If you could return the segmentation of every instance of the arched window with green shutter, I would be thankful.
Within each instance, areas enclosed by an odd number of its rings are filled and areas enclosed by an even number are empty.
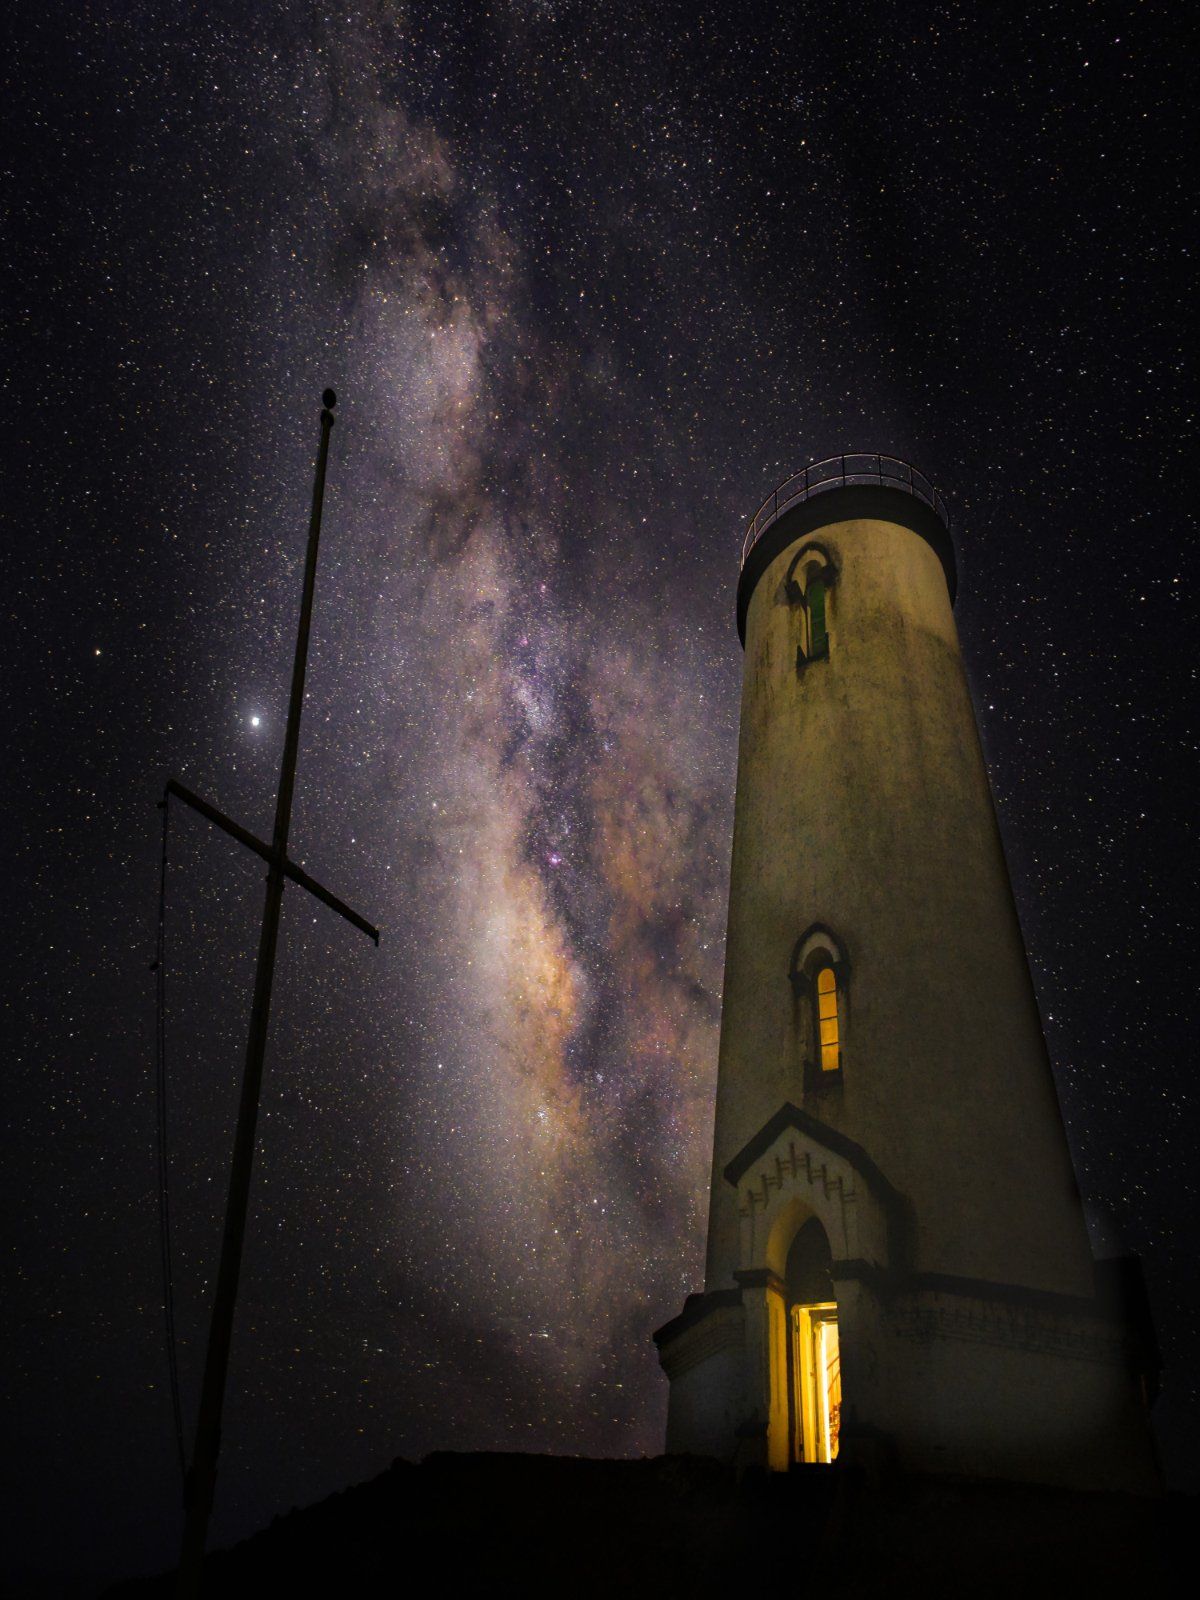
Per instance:
[[[797,671],[801,670],[810,663],[828,658],[830,651],[828,613],[829,595],[837,577],[837,570],[828,551],[818,543],[808,543],[799,549],[788,570],[786,577],[786,594],[798,613]]]

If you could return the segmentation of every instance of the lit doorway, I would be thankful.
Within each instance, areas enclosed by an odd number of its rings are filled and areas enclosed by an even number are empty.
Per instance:
[[[793,1459],[799,1462],[830,1465],[838,1455],[841,1407],[841,1373],[836,1302],[792,1306],[790,1321],[792,1364],[793,1428]]]
[[[842,1396],[838,1316],[829,1241],[819,1220],[810,1216],[798,1229],[791,1242],[785,1268],[787,1307],[787,1381],[790,1434],[788,1456],[793,1463],[830,1465],[838,1458]]]

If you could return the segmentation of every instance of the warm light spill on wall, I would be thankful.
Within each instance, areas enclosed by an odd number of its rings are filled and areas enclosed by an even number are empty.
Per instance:
[[[815,1324],[816,1342],[815,1361],[818,1377],[819,1405],[819,1457],[826,1463],[830,1463],[837,1457],[839,1444],[841,1401],[840,1344],[835,1312]]]

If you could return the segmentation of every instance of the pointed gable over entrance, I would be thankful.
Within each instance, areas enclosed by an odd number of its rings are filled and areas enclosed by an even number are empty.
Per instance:
[[[803,1220],[814,1215],[826,1230],[834,1264],[859,1263],[879,1268],[905,1266],[909,1255],[909,1206],[860,1145],[788,1101],[724,1168],[724,1178],[738,1193],[740,1271],[765,1268],[782,1277],[788,1248]]]

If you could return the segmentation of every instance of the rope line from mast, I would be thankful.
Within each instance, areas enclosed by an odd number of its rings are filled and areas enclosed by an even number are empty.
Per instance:
[[[166,919],[169,817],[169,790],[158,805],[162,813],[162,839],[159,884],[156,955],[153,969],[156,977],[156,1037],[155,1058],[157,1173],[162,1295],[169,1378],[175,1438],[181,1474],[186,1482],[187,1467],[179,1372],[174,1295],[170,1208],[167,1079]]]

